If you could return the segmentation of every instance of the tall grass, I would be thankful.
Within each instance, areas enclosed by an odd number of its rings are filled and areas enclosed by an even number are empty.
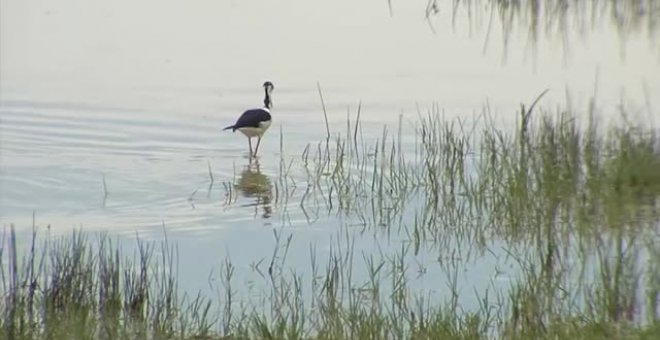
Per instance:
[[[578,40],[597,32],[608,25],[615,28],[621,41],[623,53],[628,40],[636,35],[648,37],[651,49],[655,49],[660,27],[660,4],[654,0],[577,0],[571,1],[549,0],[529,0],[525,1],[509,0],[467,0],[446,2],[435,0],[428,0],[425,12],[427,20],[432,30],[435,30],[434,18],[443,13],[451,13],[452,28],[459,29],[456,22],[466,22],[470,33],[473,34],[484,31],[484,51],[486,49],[492,36],[496,36],[501,30],[501,38],[506,49],[511,38],[517,36],[526,37],[527,42],[534,47],[545,38],[560,40],[565,53],[575,44],[570,40]],[[459,20],[460,17],[467,20]]]
[[[131,256],[123,253],[108,236],[102,235],[95,241],[88,239],[86,234],[75,232],[69,237],[55,238],[47,236],[39,243],[35,229],[29,249],[20,249],[13,226],[4,231],[0,259],[2,266],[2,336],[7,339],[118,339],[122,338],[137,339],[150,337],[165,338],[180,335],[206,335],[213,324],[208,319],[211,303],[200,296],[182,297],[178,296],[176,262],[176,248],[164,242],[159,248],[138,240],[135,254]]]
[[[605,125],[594,115],[582,122],[569,112],[539,113],[522,105],[518,125],[510,130],[495,129],[492,117],[486,113],[476,120],[444,121],[437,107],[421,115],[415,131],[417,141],[412,147],[403,143],[403,125],[394,130],[384,127],[378,138],[368,139],[360,134],[359,109],[354,120],[348,119],[345,133],[329,133],[321,142],[309,145],[297,161],[280,161],[280,177],[272,184],[260,177],[258,167],[245,170],[236,184],[226,183],[230,205],[236,191],[257,195],[277,208],[287,203],[298,185],[304,185],[300,208],[320,207],[340,216],[350,227],[340,226],[328,252],[309,245],[309,268],[292,267],[288,262],[295,235],[275,230],[272,258],[252,265],[260,292],[247,291],[229,256],[219,264],[215,297],[180,295],[177,283],[177,248],[166,241],[159,244],[137,241],[134,253],[126,253],[106,234],[93,239],[79,231],[61,239],[33,232],[31,241],[17,240],[13,226],[4,230],[0,258],[2,285],[1,319],[3,339],[145,339],[242,338],[306,339],[571,338],[654,338],[660,335],[660,215],[657,204],[660,193],[660,145],[655,128],[639,124]],[[507,256],[509,288],[466,293],[458,276],[480,255]],[[397,251],[356,251],[356,235],[367,232],[397,236]],[[429,289],[415,285],[425,269],[414,261],[420,252],[437,254],[437,265],[445,275]],[[459,302],[465,294],[476,294],[477,307],[468,308]],[[492,252],[497,244],[505,255]]]

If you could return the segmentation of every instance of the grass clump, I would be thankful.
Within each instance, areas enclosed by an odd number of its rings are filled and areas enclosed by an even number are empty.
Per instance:
[[[501,35],[505,49],[513,36],[526,34],[526,41],[534,47],[544,38],[559,38],[566,53],[573,44],[571,40],[583,38],[608,26],[615,28],[622,40],[622,49],[626,44],[626,39],[636,36],[647,36],[650,42],[657,40],[660,23],[660,5],[654,0],[576,0],[571,2],[552,0],[513,1],[509,0],[478,0],[452,1],[450,5],[437,0],[428,0],[426,8],[426,20],[434,31],[433,18],[443,13],[452,13],[451,23],[455,28],[457,22],[466,21],[471,31],[485,29],[484,51],[487,47],[491,36]]]
[[[345,135],[329,133],[323,141],[307,147],[297,162],[281,161],[282,177],[272,184],[265,178],[237,183],[236,188],[270,204],[272,200],[264,187],[275,186],[274,210],[296,197],[297,185],[304,185],[300,210],[321,209],[338,216],[339,234],[322,252],[309,245],[309,268],[291,267],[288,260],[295,235],[276,230],[272,259],[257,262],[247,280],[227,256],[220,266],[216,298],[208,299],[202,294],[181,296],[177,281],[177,248],[166,243],[154,244],[138,241],[134,253],[128,255],[105,235],[93,240],[78,231],[69,237],[42,239],[33,234],[31,243],[23,247],[12,227],[4,231],[0,256],[2,284],[1,325],[4,339],[262,339],[458,339],[655,338],[660,336],[660,212],[660,148],[656,131],[641,124],[604,127],[593,116],[584,123],[568,112],[535,116],[532,107],[521,107],[519,123],[510,131],[496,129],[488,113],[471,123],[466,120],[444,121],[435,107],[415,126],[415,145],[404,144],[402,123],[394,134],[385,126],[377,139],[361,136],[359,118],[348,122]],[[471,291],[462,276],[475,262],[489,256],[496,258],[495,277],[503,264],[510,287],[498,289],[490,272],[476,279],[491,282],[486,290]],[[393,247],[380,244],[360,251],[355,240],[369,232]],[[472,306],[462,305],[466,294],[472,294],[477,302]],[[260,171],[250,168],[240,177],[249,179]],[[437,272],[429,285],[426,269]],[[258,293],[245,288],[246,280],[254,284]],[[438,260],[419,264],[422,256]]]
[[[518,259],[523,271],[509,290],[479,296],[479,308],[465,310],[459,302],[460,289],[456,279],[465,264],[457,261],[448,272],[445,285],[440,281],[436,287],[450,292],[448,300],[437,300],[430,291],[414,289],[415,274],[407,260],[411,247],[403,247],[400,252],[378,256],[363,254],[362,261],[357,257],[350,237],[332,244],[329,256],[323,258],[315,248],[310,248],[310,270],[287,267],[287,253],[293,238],[276,233],[273,257],[261,280],[265,288],[259,296],[241,290],[235,275],[236,268],[228,258],[221,265],[217,299],[204,299],[199,295],[192,299],[178,298],[174,274],[162,270],[163,260],[144,261],[153,249],[153,245],[139,243],[136,262],[126,260],[121,251],[102,239],[104,251],[81,233],[48,242],[59,243],[60,247],[49,248],[46,258],[73,260],[73,254],[87,254],[76,263],[76,269],[87,269],[84,273],[67,270],[60,275],[43,266],[33,272],[37,285],[24,285],[33,269],[28,265],[15,266],[2,262],[4,278],[17,279],[17,284],[4,285],[2,311],[3,339],[146,339],[347,339],[435,339],[440,338],[463,339],[551,339],[568,337],[580,339],[613,338],[648,339],[657,337],[660,323],[657,309],[648,309],[644,323],[638,319],[638,295],[648,289],[657,291],[657,282],[642,283],[638,270],[642,264],[630,256],[612,257],[611,253],[601,258],[594,280],[575,280],[563,270],[547,270],[531,252],[526,259]],[[601,245],[598,253],[617,251],[618,243],[613,241]],[[16,254],[9,242],[8,254]]]
[[[94,243],[84,234],[76,231],[69,237],[54,239],[47,237],[41,244],[37,244],[37,234],[33,234],[31,247],[21,254],[13,226],[4,232],[0,259],[2,278],[2,334],[5,339],[117,339],[171,338],[181,334],[202,336],[208,333],[211,323],[206,319],[211,303],[199,296],[192,299],[179,297],[175,264],[176,249],[164,243],[160,249],[138,240],[137,253],[128,257],[106,236],[102,236]]]

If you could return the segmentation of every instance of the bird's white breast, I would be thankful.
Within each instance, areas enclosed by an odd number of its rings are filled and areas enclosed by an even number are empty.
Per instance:
[[[270,120],[268,121],[263,121],[259,123],[259,127],[244,127],[237,129],[247,137],[261,137],[271,125],[271,121]]]

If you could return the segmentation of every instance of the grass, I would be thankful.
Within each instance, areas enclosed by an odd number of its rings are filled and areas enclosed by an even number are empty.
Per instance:
[[[513,0],[469,0],[445,2],[434,0],[428,0],[425,11],[426,19],[432,31],[436,31],[434,18],[445,13],[451,13],[452,28],[458,29],[456,22],[467,22],[468,30],[471,35],[485,30],[484,44],[483,48],[486,52],[492,37],[500,37],[506,49],[512,37],[521,36],[533,47],[532,52],[536,54],[536,47],[545,38],[560,39],[564,53],[568,53],[572,45],[590,35],[598,32],[608,25],[616,29],[622,46],[622,56],[631,37],[640,36],[647,36],[650,43],[657,41],[660,25],[660,5],[654,0],[598,0],[576,1],[538,0],[519,1]]]
[[[624,34],[628,32],[644,32],[651,36],[656,33],[658,22],[658,4],[651,0],[632,1],[628,0],[602,1],[577,1],[569,5],[560,1],[549,0],[517,1],[506,1],[497,0],[488,1],[502,21],[502,25],[508,25],[504,21],[509,21],[509,25],[517,25],[528,28],[530,33],[537,40],[541,34],[565,33],[565,30],[574,25],[584,34],[591,29],[597,28],[604,20],[609,20]],[[462,6],[474,16],[478,7],[475,1],[467,1],[460,4],[456,3],[455,6]]]
[[[487,112],[473,120],[444,121],[437,107],[419,115],[414,146],[403,142],[403,122],[393,132],[385,126],[377,139],[362,135],[359,108],[355,120],[348,119],[345,133],[329,134],[319,143],[308,146],[297,161],[280,160],[280,178],[262,185],[275,188],[274,200],[262,187],[243,182],[224,184],[231,202],[236,190],[251,191],[271,204],[285,206],[295,190],[302,186],[301,209],[319,207],[349,223],[340,226],[328,252],[309,245],[309,268],[295,268],[287,264],[294,235],[275,230],[272,258],[250,269],[259,277],[258,294],[248,291],[237,277],[238,268],[228,256],[220,263],[214,297],[180,295],[177,283],[177,247],[166,242],[149,244],[138,239],[134,252],[127,253],[105,234],[92,239],[80,232],[58,238],[39,234],[35,226],[31,242],[18,241],[13,227],[4,230],[0,254],[2,338],[11,339],[259,339],[429,339],[448,338],[469,339],[502,338],[654,339],[660,335],[660,246],[658,198],[660,194],[660,144],[656,130],[643,124],[605,125],[594,114],[582,122],[569,112],[538,113],[521,105],[519,124],[510,130],[498,129]],[[512,265],[509,288],[466,293],[459,277],[476,258],[490,252]],[[366,252],[355,249],[356,234],[368,232],[391,235],[399,241],[398,251]],[[419,254],[436,254],[445,279],[421,289],[416,280],[427,270],[415,261]],[[476,308],[462,307],[460,297],[475,294]],[[494,243],[500,245],[504,253],[494,254]]]

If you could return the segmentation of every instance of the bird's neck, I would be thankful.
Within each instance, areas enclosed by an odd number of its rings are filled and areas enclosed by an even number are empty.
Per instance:
[[[270,98],[270,96],[267,89],[266,88],[265,93],[264,104],[265,108],[270,109],[272,105]]]

